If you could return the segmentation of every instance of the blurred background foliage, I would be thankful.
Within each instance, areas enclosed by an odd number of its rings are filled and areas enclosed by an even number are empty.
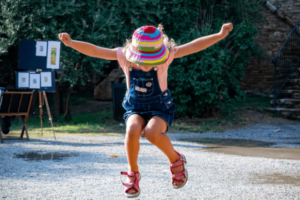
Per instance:
[[[255,23],[260,20],[259,8],[264,1],[258,0],[171,0],[167,1],[155,0],[66,0],[8,0],[0,2],[1,9],[0,14],[0,73],[17,70],[18,50],[19,38],[49,40],[58,40],[57,35],[62,32],[68,32],[73,40],[80,40],[104,47],[113,48],[122,46],[129,39],[136,28],[145,25],[152,25],[157,26],[160,22],[164,25],[165,33],[179,45],[184,44],[200,37],[219,32],[223,23],[232,22],[235,29],[226,38],[203,51],[173,61],[169,69],[168,83],[177,107],[177,116],[209,116],[217,113],[220,102],[232,102],[243,99],[245,95],[240,88],[240,82],[244,76],[244,69],[251,57],[260,55],[260,51],[254,39],[257,34]],[[103,76],[104,69],[109,66],[109,61],[86,56],[62,44],[61,59],[61,68],[63,75],[56,81],[67,82],[71,85],[83,85],[92,79],[92,73],[96,72]]]

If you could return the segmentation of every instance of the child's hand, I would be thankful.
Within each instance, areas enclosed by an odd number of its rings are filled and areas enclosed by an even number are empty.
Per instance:
[[[71,39],[68,33],[60,33],[58,36],[61,41],[67,46],[71,46],[73,44]]]
[[[228,35],[231,30],[232,32],[233,27],[232,23],[226,23],[225,25],[224,23],[220,32],[220,33],[224,38]]]

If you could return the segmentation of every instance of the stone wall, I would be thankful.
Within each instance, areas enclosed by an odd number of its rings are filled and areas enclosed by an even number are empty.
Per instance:
[[[284,20],[277,16],[277,14],[271,11],[267,6],[262,6],[262,14],[263,18],[261,22],[257,24],[259,31],[259,35],[256,39],[260,46],[265,52],[261,59],[252,58],[249,63],[249,64],[245,69],[245,77],[241,84],[241,88],[249,91],[254,90],[266,93],[267,94],[271,94],[274,82],[274,64],[271,62],[293,28]],[[270,0],[270,3],[274,5],[277,9],[279,13],[287,16],[295,25],[300,19],[300,0]]]

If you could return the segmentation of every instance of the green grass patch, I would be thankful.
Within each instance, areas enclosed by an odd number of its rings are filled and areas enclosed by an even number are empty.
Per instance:
[[[119,122],[113,119],[113,113],[111,108],[95,113],[88,113],[73,115],[71,121],[64,121],[63,116],[60,116],[58,120],[53,122],[55,133],[59,135],[79,135],[83,136],[90,135],[88,136],[101,135],[106,135],[125,134],[125,129],[124,122],[121,122]],[[41,136],[41,122],[39,117],[34,117],[28,119],[28,130],[30,133],[30,138],[32,134],[36,137]],[[43,125],[43,135],[49,135],[51,138],[53,135],[50,122],[48,118],[44,118]],[[22,124],[19,120],[15,120],[12,124],[11,128],[11,132],[19,132],[22,128]],[[124,124],[120,127],[120,123]]]

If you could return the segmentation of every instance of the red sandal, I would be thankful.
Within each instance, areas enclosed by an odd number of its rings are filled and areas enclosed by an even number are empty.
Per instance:
[[[187,162],[185,156],[176,152],[179,156],[179,160],[171,164],[170,165],[171,176],[172,180],[172,184],[174,189],[178,189],[184,186],[186,183],[188,179],[188,174],[186,168],[185,170],[185,165]],[[175,174],[172,172],[172,168],[178,167],[183,165],[183,169],[182,171]],[[179,184],[181,185],[174,185],[174,182],[175,180],[183,183]],[[180,179],[178,179],[182,176],[186,177],[185,178],[185,181],[183,181]]]
[[[129,172],[121,171],[121,175],[127,175],[127,177],[135,177],[135,179],[133,183],[124,183],[121,179],[121,183],[125,186],[124,191],[125,196],[129,198],[131,198],[138,197],[140,194],[141,189],[139,187],[139,182],[141,178],[141,176],[139,172],[135,172],[131,171]],[[131,189],[135,189],[136,191],[136,193],[132,194],[126,193]]]

